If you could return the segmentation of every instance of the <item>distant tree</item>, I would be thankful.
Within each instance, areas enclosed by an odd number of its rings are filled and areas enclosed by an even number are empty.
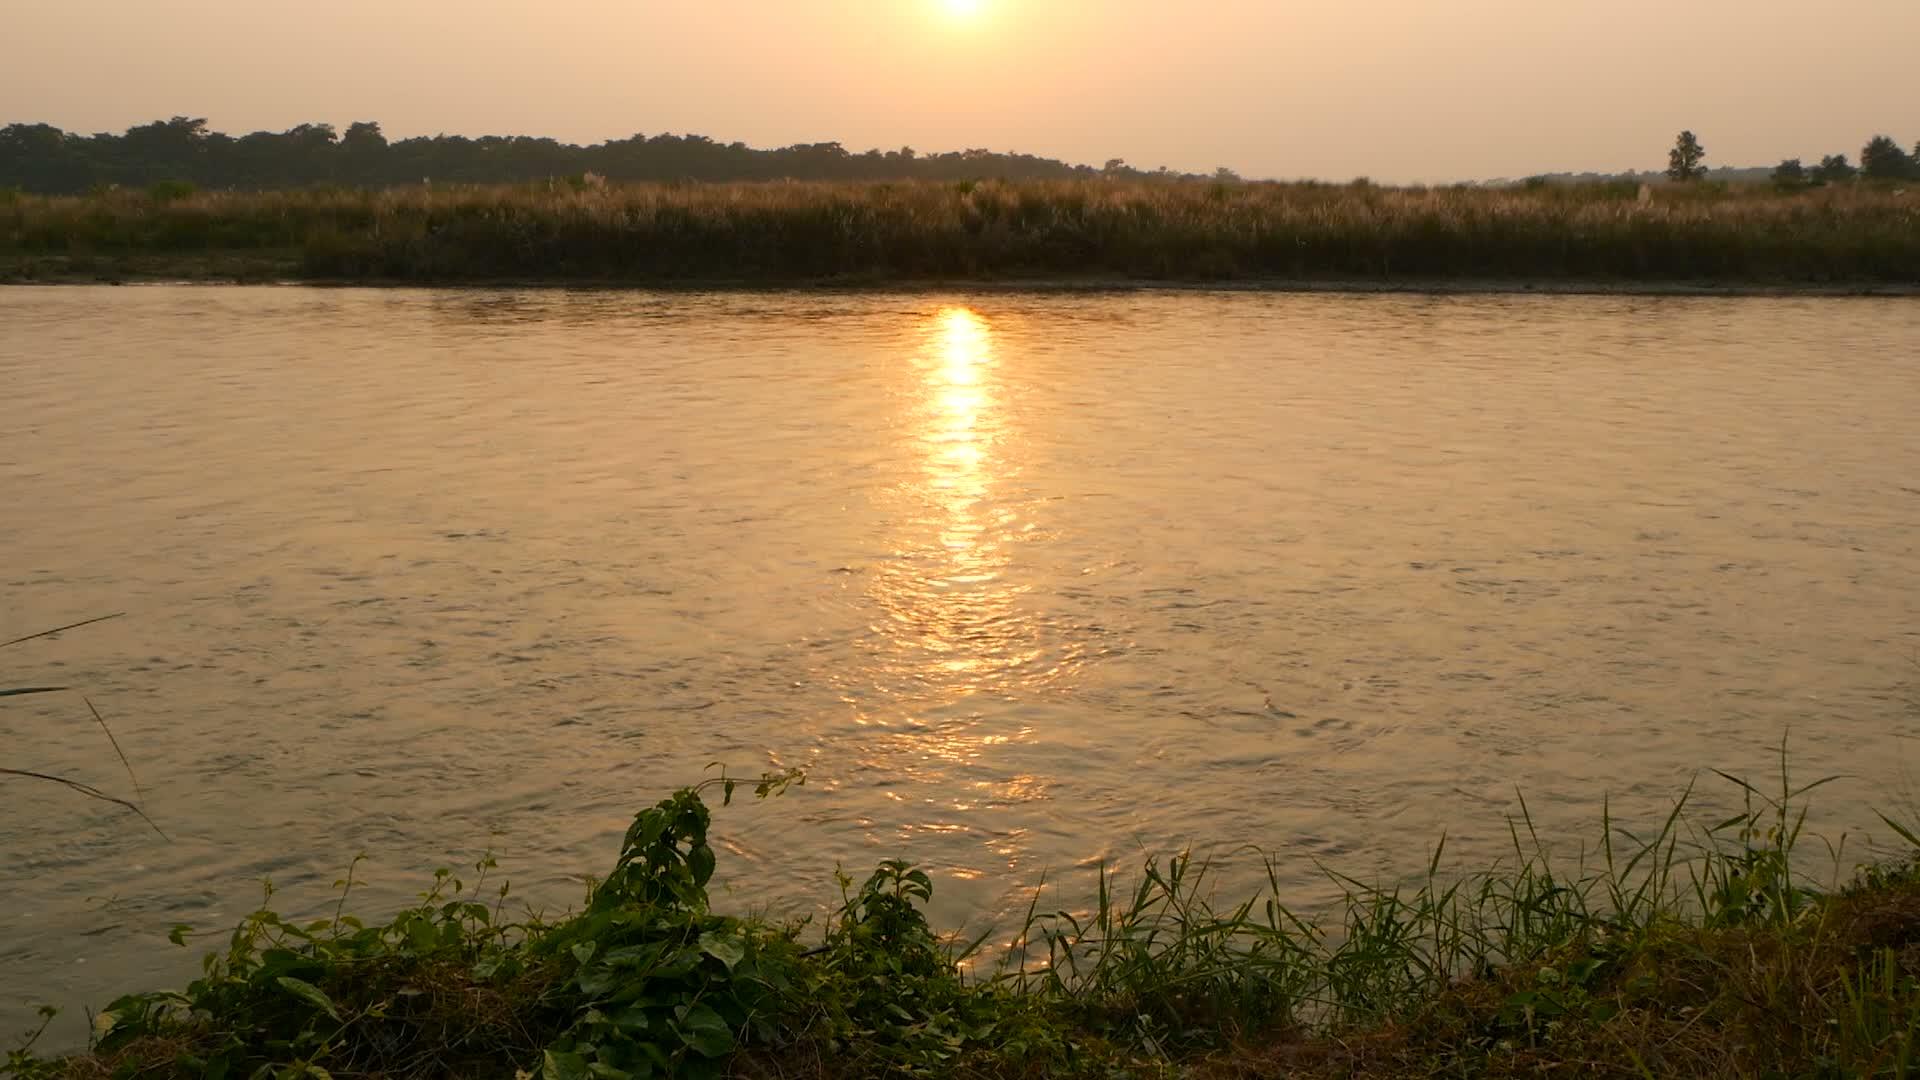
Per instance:
[[[0,185],[38,191],[77,191],[97,181],[89,159],[89,140],[67,134],[51,125],[15,123],[0,129]]]
[[[1805,186],[1808,182],[1808,174],[1799,158],[1785,159],[1772,171],[1771,180],[1776,187],[1785,190],[1791,190]]]
[[[351,123],[340,140],[341,147],[350,152],[378,152],[386,149],[389,144],[378,122],[363,121]]]
[[[1857,171],[1849,162],[1845,154],[1825,156],[1813,173],[1814,179],[1824,183],[1833,183],[1849,181],[1856,177]]]
[[[1128,166],[1124,159],[1118,158],[1107,159],[1103,166],[1102,172],[1108,175],[1114,175],[1122,172],[1128,170]]]
[[[339,139],[333,125],[325,123],[304,123],[286,131],[285,138],[293,145],[307,149],[314,149],[333,146]]]
[[[1212,178],[1217,182],[1230,184],[1242,182],[1242,177],[1234,170],[1224,166],[1216,168]]]
[[[1860,161],[1861,174],[1870,179],[1901,179],[1914,175],[1915,159],[1910,156],[1890,137],[1878,134],[1872,138],[1862,150]]]
[[[1702,165],[1706,152],[1692,131],[1682,131],[1677,137],[1675,146],[1670,152],[1666,175],[1674,181],[1687,182],[1700,179],[1708,170]]]
[[[364,121],[351,123],[339,139],[338,152],[344,163],[341,173],[343,179],[355,184],[372,185],[380,182],[388,159],[389,143],[377,122]]]

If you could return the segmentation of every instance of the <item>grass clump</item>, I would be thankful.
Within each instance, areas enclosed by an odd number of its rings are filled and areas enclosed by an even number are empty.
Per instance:
[[[88,1053],[53,1059],[18,1049],[0,1073],[17,1077],[306,1076],[610,1078],[671,1076],[1508,1077],[1548,1075],[1861,1078],[1910,1075],[1920,1017],[1920,877],[1911,860],[1867,868],[1847,887],[1817,887],[1797,861],[1810,785],[1794,786],[1783,767],[1776,789],[1739,781],[1744,811],[1714,825],[1689,825],[1690,789],[1653,833],[1639,836],[1608,818],[1590,858],[1562,866],[1534,833],[1523,802],[1506,864],[1461,878],[1443,873],[1440,849],[1420,877],[1393,887],[1331,874],[1345,898],[1323,919],[1296,913],[1279,901],[1277,884],[1239,905],[1215,906],[1214,865],[1192,853],[1150,862],[1130,884],[1104,871],[1085,909],[1048,911],[1037,891],[1020,932],[999,957],[932,931],[923,914],[934,884],[911,864],[888,860],[862,881],[841,876],[842,901],[820,930],[712,912],[707,889],[715,870],[706,795],[729,801],[737,781],[722,776],[677,793],[637,816],[613,868],[578,912],[558,921],[505,919],[506,887],[464,883],[443,871],[417,905],[380,924],[345,915],[351,872],[333,916],[296,925],[265,906],[246,918],[185,991],[128,995],[110,1004]],[[764,776],[754,791],[773,796],[802,778],[793,773]]]
[[[0,267],[15,280],[88,271],[124,275],[219,276],[238,263],[260,272],[262,259],[282,277],[330,281],[450,283],[508,281],[731,285],[989,280],[1156,280],[1290,282],[1372,282],[1464,280],[1769,284],[1920,284],[1920,202],[1884,188],[1852,186],[1782,192],[1763,185],[1706,184],[1667,188],[1644,202],[1616,184],[1512,188],[1089,180],[1003,182],[581,184],[217,193],[161,183],[147,191],[111,190],[84,196],[21,195],[0,203]]]

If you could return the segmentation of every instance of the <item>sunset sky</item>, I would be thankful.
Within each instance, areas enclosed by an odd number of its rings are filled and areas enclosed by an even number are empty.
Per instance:
[[[338,0],[313,6],[278,0],[64,0],[58,4],[14,0],[6,14],[11,48],[0,72],[0,122],[41,121],[89,133],[178,114],[205,116],[218,131],[282,130],[304,121],[380,120],[390,137],[435,133],[547,135],[584,143],[639,133],[698,133],[759,146],[837,140],[850,147],[1018,150],[1093,164],[1118,156],[1137,166],[1206,171],[1223,164],[1250,176],[1451,180],[1569,171],[1661,167],[1675,131],[1688,126],[1707,144],[1710,165],[1753,165],[1858,149],[1881,131],[1910,147],[1920,134],[1913,79],[1920,40],[1920,0],[814,0]]]

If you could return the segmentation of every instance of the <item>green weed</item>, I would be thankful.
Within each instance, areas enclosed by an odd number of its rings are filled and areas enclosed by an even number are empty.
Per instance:
[[[127,995],[107,1005],[88,1054],[53,1059],[16,1049],[0,1077],[540,1076],[549,1080],[681,1076],[1509,1076],[1532,1075],[1871,1077],[1909,1075],[1920,1014],[1920,876],[1909,861],[1871,866],[1848,888],[1822,888],[1800,864],[1806,796],[1828,781],[1793,783],[1783,754],[1777,786],[1726,776],[1746,802],[1739,816],[1692,825],[1689,788],[1652,832],[1637,836],[1603,810],[1601,838],[1571,865],[1553,857],[1521,800],[1506,861],[1474,875],[1447,872],[1444,841],[1417,877],[1373,884],[1326,869],[1344,899],[1323,916],[1295,912],[1282,903],[1276,864],[1260,896],[1216,907],[1216,863],[1192,852],[1146,863],[1135,881],[1103,869],[1085,908],[1045,910],[1037,889],[1021,931],[996,965],[977,962],[985,935],[963,942],[935,933],[924,917],[934,880],[907,862],[886,860],[863,880],[840,874],[841,900],[819,930],[715,913],[708,902],[716,865],[707,797],[726,805],[741,782],[723,773],[640,812],[581,910],[560,920],[505,917],[508,887],[488,885],[493,861],[481,860],[473,885],[443,870],[417,904],[378,924],[344,913],[356,881],[351,867],[332,916],[296,925],[264,904],[242,921],[184,991]],[[756,796],[773,797],[804,778],[781,772],[751,783]]]

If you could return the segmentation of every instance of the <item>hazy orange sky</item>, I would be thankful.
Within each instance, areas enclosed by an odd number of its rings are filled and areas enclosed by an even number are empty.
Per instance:
[[[1853,157],[1873,133],[1919,140],[1920,0],[978,0],[970,16],[961,0],[340,0],[313,5],[284,0],[5,0],[9,45],[0,74],[0,122],[39,121],[91,133],[182,113],[229,132],[376,119],[392,137],[420,134],[538,134],[587,143],[639,133],[698,133],[759,146],[837,140],[850,147],[1019,150],[1096,164],[1116,155],[1137,166],[1203,171],[1225,164],[1250,176],[1447,180],[1591,169],[1659,168],[1677,129],[1698,131],[1713,165],[1750,165],[1843,151]]]

